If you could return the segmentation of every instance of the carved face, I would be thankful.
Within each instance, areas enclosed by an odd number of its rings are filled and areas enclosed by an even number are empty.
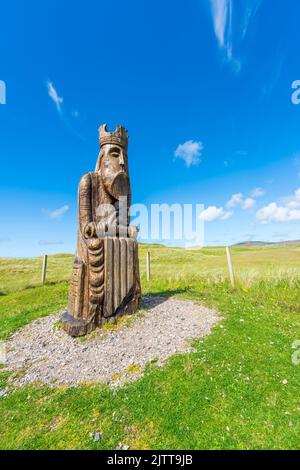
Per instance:
[[[106,144],[102,147],[101,154],[100,167],[105,188],[116,200],[121,196],[128,196],[130,192],[128,173],[128,167],[127,152],[123,147],[116,144]]]

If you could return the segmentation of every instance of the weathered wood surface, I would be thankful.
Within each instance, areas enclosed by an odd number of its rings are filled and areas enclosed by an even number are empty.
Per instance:
[[[106,293],[104,302],[103,313],[105,318],[111,317],[120,308],[122,304],[132,293],[134,287],[134,283],[137,276],[135,265],[138,263],[137,242],[129,238],[107,238],[105,241],[105,293]]]
[[[131,194],[128,170],[127,143],[127,131],[119,125],[114,132],[109,132],[104,124],[99,130],[101,149],[98,159],[95,172],[85,174],[80,181],[78,195],[78,240],[69,297],[68,307],[62,318],[63,328],[72,336],[84,335],[108,321],[114,321],[120,315],[133,313],[138,309],[141,297],[138,259],[137,230],[129,224],[129,210],[131,202]]]

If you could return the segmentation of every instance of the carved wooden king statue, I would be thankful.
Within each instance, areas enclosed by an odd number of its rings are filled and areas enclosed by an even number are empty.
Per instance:
[[[136,227],[129,225],[129,213],[131,201],[131,194],[128,170],[127,147],[128,142],[127,131],[119,125],[114,132],[109,132],[106,125],[102,125],[99,130],[99,136],[101,148],[95,171],[84,175],[80,181],[78,195],[78,232],[77,251],[75,257],[67,310],[63,313],[62,320],[63,328],[73,337],[84,335],[107,322],[115,322],[116,318],[124,314],[132,314],[138,309],[141,296],[138,255],[138,247],[136,239],[137,231]]]

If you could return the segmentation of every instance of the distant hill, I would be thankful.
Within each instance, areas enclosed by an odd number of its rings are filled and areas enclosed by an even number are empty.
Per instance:
[[[300,244],[300,240],[287,240],[289,241],[274,242],[254,241],[248,241],[242,242],[232,245],[233,246],[242,246],[249,247],[254,246],[252,247],[258,246],[262,246],[275,245],[279,246],[294,245]]]

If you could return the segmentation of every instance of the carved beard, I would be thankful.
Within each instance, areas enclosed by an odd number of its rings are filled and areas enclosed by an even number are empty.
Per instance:
[[[128,174],[124,171],[120,171],[117,173],[112,174],[109,172],[104,171],[104,173],[102,173],[103,181],[105,188],[108,192],[114,199],[118,200],[122,196],[128,196],[130,190]]]

